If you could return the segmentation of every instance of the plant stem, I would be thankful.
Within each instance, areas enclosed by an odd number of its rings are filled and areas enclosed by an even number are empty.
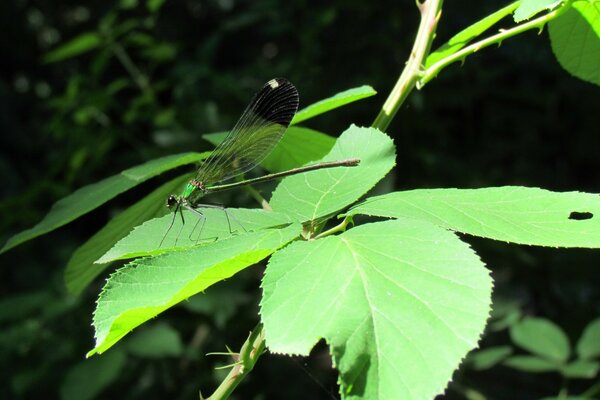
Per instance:
[[[496,34],[467,46],[460,50],[438,61],[423,71],[420,78],[417,83],[419,89],[436,76],[444,68],[450,64],[457,61],[462,60],[469,55],[475,53],[481,49],[497,43],[499,45],[503,40],[517,35],[531,29],[540,29],[549,21],[556,18],[569,9],[571,1],[567,1],[561,7],[542,16],[509,29],[503,30]]]
[[[214,393],[205,400],[222,400],[227,399],[247,374],[252,370],[258,359],[265,352],[265,339],[263,326],[259,323],[251,332],[240,350],[236,364],[231,370],[225,379],[221,383]],[[201,394],[199,399],[204,399]]]
[[[346,227],[351,223],[351,218],[349,217],[345,217],[341,223],[334,227],[326,231],[321,233],[314,237],[314,239],[317,239],[328,236],[335,233],[342,231],[345,231]]]
[[[119,43],[113,42],[110,47],[112,51],[120,62],[130,75],[135,83],[143,93],[147,94],[150,98],[154,98],[154,94],[152,89],[150,86],[147,78],[135,64],[124,49]]]
[[[421,14],[421,19],[416,38],[407,63],[392,91],[385,102],[381,110],[372,125],[372,126],[385,132],[398,110],[410,93],[416,86],[424,60],[428,54],[434,37],[443,0],[426,0],[420,3],[417,0],[417,5]]]

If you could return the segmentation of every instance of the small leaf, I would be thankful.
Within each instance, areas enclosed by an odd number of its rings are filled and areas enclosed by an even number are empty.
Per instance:
[[[94,359],[81,362],[71,367],[60,387],[61,400],[91,400],[97,398],[99,394],[113,382],[119,378],[126,363],[126,357],[124,353],[120,351],[115,351],[103,357],[98,357]]]
[[[353,167],[340,167],[314,171],[285,178],[277,187],[271,198],[270,203],[273,210],[287,213],[300,222],[313,221],[336,212],[357,200],[368,191],[380,180],[384,177],[395,164],[395,150],[392,140],[385,134],[374,128],[363,128],[353,125],[340,136],[332,150],[320,161],[331,161],[352,158],[360,158],[360,165]]]
[[[467,45],[473,40],[511,13],[517,8],[521,1],[516,1],[482,19],[455,35],[446,43],[430,54],[425,61],[425,68],[427,68],[444,58],[448,57],[455,53]]]
[[[97,48],[102,42],[100,35],[95,32],[87,32],[80,35],[63,44],[59,47],[47,53],[44,57],[43,61],[46,63],[50,63],[59,61],[79,55]]]
[[[95,328],[96,346],[88,353],[88,357],[94,354],[104,352],[136,327],[185,299],[204,290],[214,284],[232,276],[241,270],[260,261],[299,235],[302,226],[295,224],[282,229],[265,230],[243,234],[184,251],[172,252],[161,256],[137,260],[116,271],[108,280],[97,302],[93,323]]]
[[[563,0],[523,0],[519,6],[514,13],[514,21],[518,23],[528,19],[542,11],[547,10],[551,10],[561,4]]]
[[[582,335],[577,344],[577,353],[580,358],[584,359],[588,359],[595,358],[600,356],[600,317],[591,322],[585,329]]]
[[[554,362],[563,363],[569,358],[570,352],[570,348],[569,341],[565,333],[555,324],[550,320],[539,318],[527,318],[510,328],[510,335],[513,342],[523,348],[539,356],[544,357]]]
[[[126,344],[126,348],[128,352],[139,357],[157,359],[168,357],[175,357],[179,356],[183,353],[184,347],[178,332],[170,326],[164,323],[158,323],[139,331],[128,340]]]
[[[161,173],[180,166],[196,162],[206,157],[206,154],[194,153],[185,153],[156,159],[126,170],[118,174],[93,184],[82,187],[66,197],[56,202],[46,216],[34,227],[21,232],[11,237],[0,250],[0,254],[24,242],[49,232],[68,223],[102,205],[116,196]]]
[[[600,196],[596,194],[575,192],[558,193],[536,188],[508,186],[503,187],[476,189],[424,189],[390,193],[385,195],[369,198],[349,211],[349,215],[362,214],[375,216],[399,218],[403,217],[427,220],[439,226],[476,236],[523,244],[559,247],[585,247],[596,248],[600,247]],[[572,219],[572,212],[588,212],[593,216],[584,220]]]
[[[549,24],[549,32],[553,51],[560,65],[568,72],[578,78],[600,86],[600,8],[596,2],[580,1],[574,1],[570,9],[558,18],[552,20]]]
[[[136,226],[157,215],[165,214],[169,211],[165,206],[165,199],[191,177],[188,175],[184,175],[164,184],[147,196],[115,217],[76,250],[72,255],[67,265],[64,278],[67,289],[74,294],[78,294],[108,267],[109,263],[93,263],[113,247],[115,243],[124,237]]]
[[[265,329],[267,346],[271,352],[306,355],[322,337],[330,345],[335,365],[339,372],[342,398],[387,399],[430,399],[443,391],[462,358],[476,346],[489,314],[491,299],[491,278],[477,255],[451,232],[423,221],[395,220],[362,225],[338,235],[310,241],[297,241],[280,250],[270,259],[262,284],[261,316]]]
[[[500,363],[505,359],[512,354],[513,350],[510,346],[498,346],[484,349],[470,353],[467,360],[472,369],[477,370],[485,370],[491,368]]]
[[[119,241],[95,262],[100,264],[118,260],[146,256],[154,256],[171,251],[185,249],[209,243],[241,233],[260,230],[277,226],[289,225],[292,221],[290,217],[284,214],[267,211],[260,209],[234,209],[200,208],[196,210],[204,215],[202,220],[197,213],[183,210],[183,221],[181,214],[172,212],[162,217],[150,220],[137,227],[128,235]]]
[[[364,85],[359,87],[354,88],[338,93],[333,96],[319,101],[308,106],[297,113],[291,122],[292,125],[299,123],[324,113],[362,99],[373,96],[378,93],[370,86]]]
[[[503,364],[509,367],[519,370],[532,373],[539,373],[546,372],[559,371],[562,365],[559,363],[535,356],[513,356],[506,360]]]
[[[600,367],[600,363],[593,361],[581,360],[577,360],[571,363],[570,363],[564,367],[561,372],[564,376],[568,378],[589,379],[594,378],[597,374]]]

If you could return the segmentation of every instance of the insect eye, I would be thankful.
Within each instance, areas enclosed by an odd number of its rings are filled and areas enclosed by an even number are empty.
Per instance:
[[[172,208],[177,202],[177,201],[174,195],[169,195],[166,203],[167,207]]]

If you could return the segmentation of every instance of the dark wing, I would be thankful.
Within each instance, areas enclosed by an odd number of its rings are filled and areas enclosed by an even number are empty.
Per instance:
[[[234,127],[227,136],[223,142],[219,144],[211,154],[201,165],[196,176],[196,180],[207,185],[222,181],[251,170],[270,153],[280,140],[290,123],[298,108],[299,96],[296,87],[284,78],[277,78],[269,81],[263,87],[253,98]]]

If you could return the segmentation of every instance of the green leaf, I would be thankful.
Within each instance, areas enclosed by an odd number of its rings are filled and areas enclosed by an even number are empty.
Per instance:
[[[126,236],[132,229],[150,218],[168,213],[168,210],[165,205],[165,200],[169,194],[173,193],[191,177],[188,175],[184,175],[162,185],[147,196],[122,212],[114,218],[76,250],[72,255],[67,265],[64,278],[67,289],[74,294],[79,294],[98,276],[108,267],[110,263],[93,263],[113,247],[115,243]]]
[[[165,1],[166,0],[147,0],[146,3],[146,5],[148,9],[151,13],[156,13],[163,5]]]
[[[287,170],[308,164],[310,162],[323,158],[332,148],[335,144],[336,139],[323,133],[308,128],[291,126],[293,127],[288,128],[284,136],[280,142],[275,148],[260,164],[269,171],[277,172]]]
[[[266,158],[260,164],[267,170],[273,172],[278,172],[287,170],[304,165],[312,161],[320,159],[326,155],[334,145],[336,139],[318,131],[302,127],[291,126],[286,131],[280,142]],[[206,140],[216,146],[224,140],[229,132],[218,132],[201,136]]]
[[[91,400],[97,398],[99,394],[113,382],[119,378],[126,363],[126,357],[124,353],[120,351],[115,351],[103,357],[98,357],[91,360],[86,360],[75,365],[68,371],[60,389],[61,396],[61,400]]]
[[[242,232],[254,231],[278,226],[289,225],[292,221],[290,217],[284,214],[257,209],[235,209],[199,208],[198,210],[206,217],[201,220],[198,214],[185,210],[183,214],[183,222],[180,214],[170,213],[162,217],[150,220],[137,227],[128,235],[115,244],[112,248],[95,262],[99,263],[105,263],[123,259],[127,259],[144,256],[154,256],[171,251],[186,249],[236,235]]]
[[[600,8],[597,3],[585,1],[575,1],[570,9],[561,16],[549,22],[549,32],[553,51],[560,65],[568,72],[578,78],[600,86]]]
[[[583,359],[588,359],[595,358],[600,356],[600,317],[591,322],[585,329],[582,335],[577,344],[576,349],[578,356]]]
[[[278,185],[271,198],[270,203],[273,210],[287,213],[299,221],[313,221],[317,219],[334,213],[359,199],[390,171],[395,163],[395,150],[392,140],[385,134],[374,128],[363,128],[353,125],[340,136],[332,150],[320,161],[331,161],[352,158],[360,158],[360,165],[355,167],[341,167],[315,171],[287,177]]]
[[[125,170],[118,174],[93,184],[82,187],[66,197],[56,202],[46,216],[36,225],[11,237],[0,250],[0,254],[24,242],[49,232],[70,222],[107,202],[119,194],[128,190],[151,178],[171,169],[184,165],[196,162],[206,157],[206,153],[183,153],[153,160],[132,168]]]
[[[485,370],[491,368],[500,363],[505,359],[512,354],[513,350],[510,346],[495,346],[497,347],[492,347],[470,353],[467,360],[472,369],[477,370]]]
[[[556,362],[534,356],[514,356],[507,359],[503,364],[514,369],[532,373],[539,373],[546,372],[559,371],[562,365]]]
[[[100,35],[96,32],[87,32],[77,36],[66,43],[63,44],[59,47],[49,52],[44,56],[43,61],[46,63],[50,63],[59,61],[79,55],[92,50],[100,46],[102,42]]]
[[[518,23],[528,19],[542,11],[547,10],[551,10],[561,4],[563,0],[523,0],[519,6],[514,13],[514,21]]]
[[[598,362],[585,360],[577,360],[563,367],[561,372],[564,376],[568,378],[587,379],[593,378],[597,375],[600,365]]]
[[[260,261],[299,235],[302,226],[294,224],[285,228],[246,233],[184,251],[172,252],[161,256],[137,260],[116,271],[108,280],[98,300],[93,320],[95,329],[96,345],[87,356],[104,352],[136,327],[185,299],[204,290],[214,284],[232,276],[241,270]]]
[[[370,198],[350,210],[349,215],[362,214],[384,217],[400,218],[405,217],[426,220],[443,227],[472,235],[510,242],[532,245],[560,247],[585,247],[596,248],[600,247],[600,196],[596,194],[573,192],[558,193],[536,188],[508,186],[503,187],[476,189],[427,189],[396,192]]]
[[[331,97],[321,100],[306,107],[297,113],[291,122],[292,125],[297,124],[321,114],[328,112],[332,110],[365,98],[373,96],[378,93],[370,86],[364,85],[359,87],[354,88],[338,93]]]
[[[462,358],[476,346],[490,311],[492,279],[477,255],[451,232],[422,221],[399,220],[365,224],[338,235],[310,241],[297,241],[274,254],[269,263],[262,284],[261,316],[265,328],[266,344],[271,352],[306,355],[322,337],[330,345],[335,367],[340,371],[341,392],[343,399],[428,399],[443,391]]]
[[[128,352],[139,357],[155,359],[167,357],[175,357],[179,356],[183,353],[184,347],[178,332],[170,326],[164,323],[158,323],[143,329],[131,336],[127,342],[126,347]]]
[[[568,338],[561,328],[549,320],[541,318],[527,318],[510,328],[510,334],[512,341],[516,344],[532,353],[545,358],[551,360],[556,364],[556,362],[563,363],[569,358],[570,352],[570,346]]]
[[[474,39],[486,31],[498,22],[513,12],[517,8],[521,1],[516,1],[482,19],[455,35],[446,43],[437,49],[428,56],[425,61],[425,68],[427,68],[444,58],[448,57],[455,53],[467,45]]]

